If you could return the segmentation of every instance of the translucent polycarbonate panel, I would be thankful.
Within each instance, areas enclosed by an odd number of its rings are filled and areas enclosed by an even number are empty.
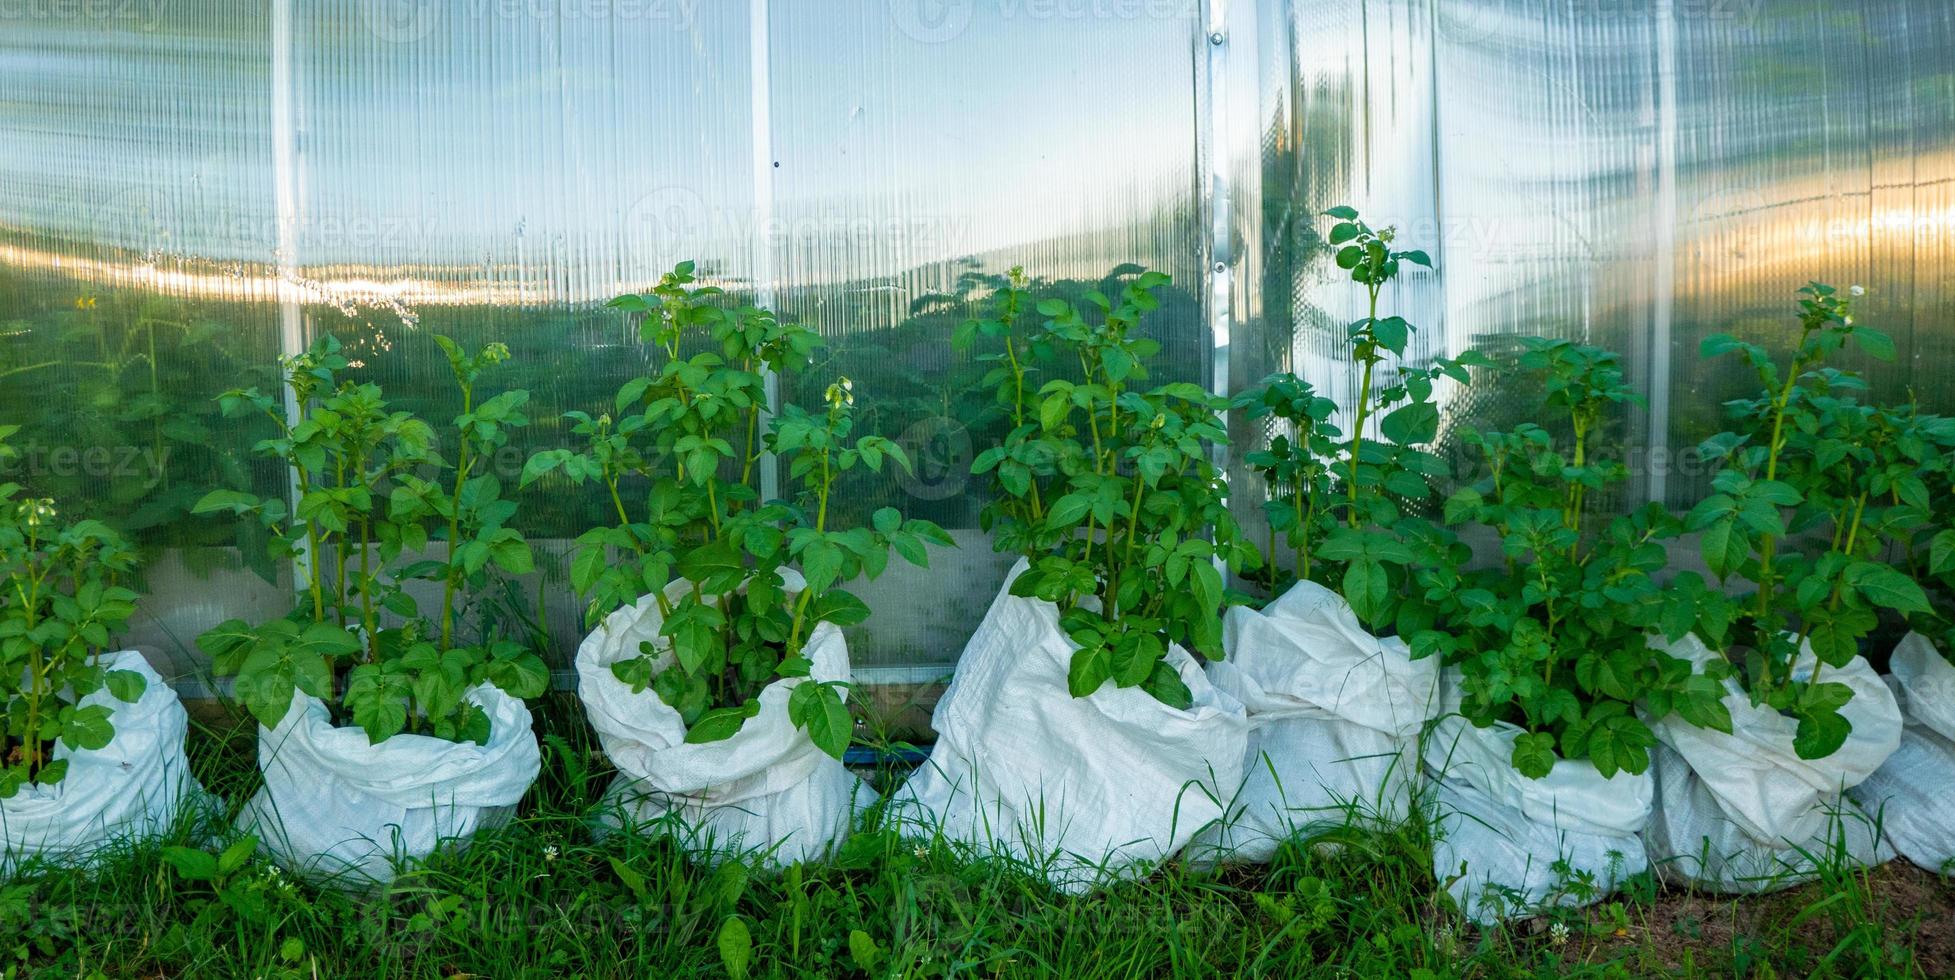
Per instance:
[[[1265,308],[1278,317],[1274,296],[1289,296],[1287,365],[1341,405],[1353,404],[1359,381],[1347,353],[1346,326],[1369,311],[1365,292],[1336,266],[1324,238],[1331,223],[1322,213],[1337,204],[1356,207],[1372,227],[1397,229],[1396,247],[1424,249],[1444,259],[1434,167],[1435,85],[1432,75],[1430,11],[1422,0],[1403,2],[1298,3],[1291,5],[1288,29],[1296,75],[1286,132],[1265,163],[1265,184],[1295,188],[1282,214],[1283,231],[1263,230],[1267,248],[1286,253],[1269,259],[1263,285]],[[1407,356],[1415,361],[1446,351],[1438,274],[1409,267],[1380,299],[1379,315],[1401,315],[1419,328]]]
[[[478,400],[511,388],[529,391],[529,423],[491,465],[521,509],[515,523],[537,540],[545,559],[541,582],[526,581],[496,598],[553,630],[562,653],[581,637],[581,610],[567,584],[565,540],[616,518],[602,487],[553,476],[518,494],[523,461],[537,449],[578,445],[564,412],[612,412],[618,386],[654,364],[634,325],[602,305],[620,293],[644,290],[680,261],[694,261],[706,281],[750,294],[753,202],[749,20],[747,4],[642,4],[598,11],[575,5],[404,5],[340,2],[296,4],[293,40],[299,145],[295,166],[298,275],[321,300],[307,306],[307,337],[334,334],[345,346],[358,377],[379,383],[397,408],[413,409],[445,432],[460,408],[460,391],[434,338],[448,335],[471,352],[492,341],[507,344],[512,356],[481,379]]]
[[[1442,260],[1448,347],[1511,354],[1516,334],[1566,338],[1621,352],[1633,383],[1648,391],[1653,367],[1648,344],[1663,285],[1657,281],[1658,255],[1668,262],[1668,225],[1660,180],[1662,94],[1658,80],[1660,23],[1651,16],[1614,15],[1583,4],[1476,0],[1440,5],[1436,12],[1439,196],[1444,205]],[[1455,423],[1500,429],[1541,415],[1522,379],[1491,377],[1467,390],[1454,404]],[[1623,412],[1608,439],[1619,442],[1636,481],[1645,476],[1644,414]]]
[[[1722,425],[1721,402],[1749,390],[1750,374],[1736,359],[1700,363],[1697,346],[1708,333],[1733,330],[1783,351],[1789,343],[1795,290],[1809,279],[1866,286],[1860,318],[1895,335],[1901,355],[1892,366],[1849,357],[1841,365],[1865,369],[1878,397],[1946,408],[1950,295],[1950,202],[1955,199],[1955,11],[1941,3],[1907,0],[1841,5],[1662,2],[1648,4],[1554,3],[1543,0],[1452,0],[1409,4],[1267,2],[1256,5],[1261,221],[1247,274],[1262,284],[1260,310],[1244,301],[1229,359],[1237,385],[1289,366],[1344,397],[1351,374],[1336,367],[1351,289],[1322,255],[1320,210],[1349,201],[1430,250],[1438,273],[1392,306],[1425,328],[1432,350],[1507,349],[1517,333],[1576,338],[1615,349],[1651,403],[1619,420],[1634,478],[1625,502],[1650,495],[1686,507],[1702,494],[1709,469],[1693,448]],[[1514,381],[1497,381],[1454,396],[1447,424],[1505,425],[1531,410]],[[1249,505],[1261,489],[1243,479],[1239,503]],[[1266,434],[1237,425],[1243,449]]]
[[[1161,308],[1143,327],[1165,345],[1153,380],[1209,380],[1210,348],[1201,299],[1204,228],[1196,173],[1195,58],[1204,46],[1196,3],[1107,6],[776,3],[769,25],[773,176],[772,247],[782,309],[823,333],[829,350],[813,371],[782,386],[785,399],[814,406],[835,377],[851,378],[862,429],[896,438],[916,459],[917,473],[852,476],[841,499],[840,520],[865,523],[874,509],[890,505],[951,528],[963,547],[933,553],[929,572],[897,565],[879,582],[859,585],[875,616],[849,636],[857,665],[940,664],[953,660],[1002,582],[1007,563],[976,529],[985,485],[969,476],[970,459],[1002,431],[978,420],[992,397],[975,385],[986,366],[950,344],[954,325],[977,311],[987,290],[966,274],[999,275],[1018,264],[1044,289],[1078,294],[1124,263],[1170,273]]]
[[[1435,170],[1437,113],[1431,9],[1421,0],[1382,3],[1345,0],[1328,3],[1267,3],[1230,15],[1233,58],[1255,58],[1257,83],[1231,88],[1231,112],[1253,115],[1255,131],[1234,130],[1234,140],[1254,139],[1259,167],[1235,198],[1241,211],[1253,211],[1256,228],[1241,235],[1254,245],[1240,269],[1244,290],[1253,294],[1238,305],[1243,319],[1234,327],[1228,360],[1232,387],[1247,388],[1274,371],[1293,371],[1345,408],[1354,403],[1361,380],[1348,355],[1347,326],[1369,312],[1366,293],[1335,265],[1325,210],[1342,204],[1357,207],[1372,226],[1395,228],[1395,247],[1424,249],[1434,257],[1439,272],[1410,267],[1380,296],[1379,316],[1402,315],[1417,328],[1406,355],[1413,363],[1459,351],[1446,332],[1442,281],[1447,243]],[[1244,525],[1258,528],[1265,487],[1241,465],[1233,467],[1235,508]],[[1234,428],[1237,460],[1270,436],[1269,426],[1238,421]]]
[[[1127,4],[760,1],[525,4],[274,0],[254,7],[194,0],[169,4],[34,4],[0,17],[0,423],[23,422],[25,483],[130,530],[152,558],[137,642],[190,664],[189,637],[220,617],[281,611],[291,572],[268,564],[247,527],[187,511],[212,486],[285,493],[285,473],[249,452],[270,423],[221,419],[211,397],[232,384],[271,384],[275,356],[330,331],[401,406],[446,423],[458,404],[432,335],[509,343],[514,357],[484,384],[530,390],[532,424],[495,466],[512,483],[528,451],[571,443],[560,413],[605,408],[619,383],[651,362],[626,320],[601,305],[686,258],[739,297],[770,300],[831,343],[815,371],[783,382],[783,398],[810,405],[836,376],[851,377],[863,428],[903,441],[918,473],[852,478],[837,504],[841,520],[890,504],[950,526],[964,547],[863,588],[877,615],[850,635],[858,664],[936,669],[954,658],[1004,572],[975,523],[984,490],[966,471],[985,438],[973,354],[951,349],[949,332],[1014,263],[1056,290],[1080,292],[1123,262],[1170,272],[1165,306],[1144,327],[1164,343],[1161,376],[1236,390],[1287,368],[1347,404],[1358,382],[1342,350],[1364,297],[1331,262],[1322,210],[1348,203],[1435,258],[1435,271],[1410,270],[1381,305],[1418,325],[1413,360],[1545,333],[1615,347],[1651,403],[1621,420],[1639,495],[1687,506],[1703,489],[1704,465],[1688,453],[1748,379],[1737,361],[1699,362],[1702,337],[1730,330],[1784,349],[1796,287],[1811,278],[1865,286],[1860,316],[1900,342],[1894,365],[1864,363],[1880,397],[1955,410],[1946,377],[1955,354],[1955,10],[1941,0],[1872,0],[1843,4],[1501,0],[1181,0]],[[566,539],[608,516],[595,493],[551,479],[524,495],[521,522],[557,558]],[[1447,425],[1503,425],[1530,411],[1521,383],[1499,380],[1447,397]],[[579,610],[556,561],[518,587],[565,647],[580,635]],[[1237,507],[1253,523],[1260,491],[1239,461],[1268,431],[1236,423]]]
[[[1703,336],[1728,331],[1784,351],[1796,334],[1795,290],[1810,279],[1868,290],[1856,303],[1859,321],[1890,333],[1900,352],[1891,365],[1847,353],[1837,364],[1864,370],[1878,400],[1901,401],[1913,396],[1937,412],[1955,408],[1948,354],[1955,300],[1949,269],[1951,187],[1955,180],[1955,14],[1946,4],[1890,1],[1838,6],[1761,4],[1741,17],[1677,17],[1679,218],[1676,250],[1675,377],[1669,401],[1672,445],[1684,450],[1717,429],[1720,402],[1755,391],[1757,380],[1736,357],[1702,363],[1695,354]],[[1672,505],[1688,505],[1706,486],[1703,463],[1684,455],[1668,496]]]
[[[147,595],[127,637],[167,673],[190,674],[201,662],[191,638],[224,617],[273,615],[285,609],[280,570],[265,557],[264,536],[236,520],[190,513],[197,500],[216,487],[282,494],[284,473],[251,460],[248,448],[267,433],[259,420],[223,418],[214,396],[266,367],[276,352],[276,290],[270,272],[275,234],[269,182],[268,24],[264,13],[215,2],[159,5],[26,5],[0,18],[0,269],[0,425],[22,426],[11,442],[20,455],[0,465],[0,482],[19,482],[30,496],[51,498],[66,518],[96,517],[123,531],[141,548],[144,563],[137,586]]]

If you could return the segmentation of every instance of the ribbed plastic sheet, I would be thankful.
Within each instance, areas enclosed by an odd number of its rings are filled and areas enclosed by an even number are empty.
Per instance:
[[[211,396],[238,383],[271,384],[277,355],[331,331],[401,404],[442,420],[455,409],[433,334],[508,342],[518,358],[490,383],[532,390],[536,422],[500,464],[513,478],[526,452],[568,441],[560,412],[597,409],[648,360],[627,323],[601,304],[689,258],[714,282],[814,326],[831,345],[813,373],[782,385],[781,398],[809,403],[835,376],[851,377],[867,425],[906,444],[919,472],[849,486],[850,509],[895,505],[952,527],[965,548],[864,590],[877,615],[849,638],[854,658],[886,678],[939,676],[975,624],[1004,567],[975,528],[982,486],[967,477],[975,365],[947,337],[984,291],[975,281],[1021,263],[1037,279],[1091,281],[1125,261],[1168,271],[1175,282],[1149,329],[1166,342],[1161,374],[1230,390],[1292,368],[1343,400],[1355,390],[1341,340],[1363,297],[1328,260],[1321,210],[1348,202],[1434,256],[1437,270],[1406,275],[1385,302],[1419,326],[1414,356],[1449,355],[1523,332],[1580,338],[1620,349],[1651,404],[1623,422],[1638,497],[1687,504],[1704,486],[1692,448],[1746,381],[1736,362],[1698,363],[1697,342],[1716,330],[1784,338],[1795,289],[1809,278],[1866,285],[1861,317],[1897,337],[1901,358],[1869,372],[1884,393],[1948,410],[1955,298],[1955,12],[1942,0],[1790,4],[1743,0],[1132,0],[773,0],[510,3],[186,2],[28,6],[0,23],[0,419],[25,424],[28,458],[8,476],[131,529],[152,556],[139,642],[195,670],[194,634],[223,617],[279,612],[292,571],[267,565],[247,528],[186,511],[212,485],[282,493],[286,475],[249,454],[262,427],[218,418]],[[597,500],[563,485],[525,498],[524,529],[554,548],[601,516]],[[576,636],[580,611],[559,567],[520,587],[564,642]],[[1522,406],[1497,387],[1449,394],[1448,425],[1501,423]],[[1259,486],[1237,465],[1238,509],[1253,524]],[[1269,433],[1238,423],[1236,460]]]

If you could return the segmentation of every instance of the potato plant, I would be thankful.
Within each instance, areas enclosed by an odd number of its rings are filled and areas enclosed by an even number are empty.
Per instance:
[[[790,375],[804,369],[819,341],[813,332],[756,307],[724,305],[718,287],[697,286],[692,262],[681,263],[647,293],[622,296],[610,306],[639,318],[641,335],[664,359],[655,373],[629,380],[616,395],[613,415],[569,414],[586,447],[539,452],[525,465],[524,485],[556,472],[576,484],[599,483],[613,506],[619,523],[582,534],[570,569],[573,586],[587,598],[591,623],[649,593],[659,606],[664,649],[645,643],[639,656],[613,664],[613,674],[636,691],[652,690],[684,719],[689,743],[728,739],[759,711],[759,692],[777,679],[809,676],[812,664],[803,651],[817,623],[861,624],[870,610],[841,584],[885,571],[891,550],[918,567],[927,567],[926,543],[952,544],[940,527],[882,507],[867,527],[838,527],[831,519],[835,485],[845,472],[910,465],[899,445],[879,435],[855,436],[853,384],[845,377],[828,386],[820,412],[789,405],[769,417],[765,374]],[[853,728],[839,681],[798,683],[790,694],[789,715],[821,749],[839,758],[850,743]],[[760,462],[770,452],[795,491],[787,499],[762,500]],[[665,593],[674,577],[686,584],[676,600]],[[791,588],[786,572],[798,565],[803,584]]]
[[[1909,542],[1904,557],[1907,568],[1926,593],[1931,609],[1906,616],[1907,627],[1928,637],[1945,658],[1955,659],[1955,419],[1922,414],[1915,418],[1913,427],[1925,441],[1924,462],[1914,473],[1923,483],[1928,497],[1926,520]]]
[[[1888,336],[1853,321],[1850,297],[1829,286],[1812,282],[1800,291],[1797,333],[1790,361],[1782,367],[1763,346],[1720,334],[1703,341],[1702,356],[1740,355],[1753,367],[1761,394],[1726,404],[1734,427],[1705,441],[1706,457],[1723,460],[1710,494],[1689,512],[1685,525],[1700,534],[1704,561],[1718,579],[1750,584],[1751,593],[1731,604],[1690,574],[1673,584],[1678,599],[1696,604],[1698,632],[1731,661],[1752,701],[1797,719],[1795,749],[1802,758],[1823,758],[1841,747],[1852,726],[1838,711],[1853,695],[1846,685],[1824,680],[1824,669],[1843,667],[1854,658],[1884,609],[1904,616],[1930,612],[1926,594],[1914,580],[1882,559],[1886,551],[1912,538],[1928,518],[1930,492],[1921,472],[1931,455],[1929,435],[1944,424],[1913,413],[1859,402],[1864,385],[1854,374],[1825,366],[1829,358],[1851,344],[1869,356],[1891,360],[1895,350]],[[1807,641],[1818,661],[1808,673],[1796,661]]]
[[[1360,618],[1375,629],[1394,629],[1407,635],[1431,625],[1435,614],[1408,585],[1411,569],[1445,557],[1426,550],[1429,527],[1414,515],[1432,500],[1449,475],[1447,463],[1429,448],[1439,435],[1440,415],[1434,392],[1444,379],[1467,384],[1470,368],[1491,363],[1476,351],[1415,366],[1404,359],[1414,326],[1399,315],[1380,315],[1383,291],[1407,263],[1431,267],[1424,251],[1395,249],[1395,230],[1368,226],[1355,209],[1340,206],[1325,213],[1335,221],[1328,236],[1338,266],[1366,291],[1366,315],[1348,325],[1345,338],[1361,377],[1347,432],[1334,423],[1339,406],[1292,373],[1279,373],[1234,401],[1249,418],[1273,417],[1287,424],[1266,449],[1249,454],[1245,461],[1265,479],[1270,491],[1264,510],[1270,523],[1272,562],[1279,533],[1295,558],[1294,574],[1338,588]]]
[[[52,499],[26,497],[20,484],[0,482],[0,718],[0,799],[9,799],[29,784],[56,785],[63,779],[68,763],[55,757],[57,744],[72,750],[104,748],[114,737],[113,714],[105,704],[81,705],[81,700],[105,688],[118,701],[133,702],[142,696],[147,681],[135,671],[105,669],[99,658],[133,613],[136,594],[117,582],[135,567],[135,552],[123,538],[97,520],[63,521]],[[6,441],[19,427],[0,425],[0,461],[12,455]]]
[[[1468,549],[1449,535],[1437,543],[1451,559],[1422,565],[1412,575],[1439,613],[1439,627],[1410,637],[1414,656],[1439,656],[1462,672],[1462,714],[1482,727],[1502,720],[1526,729],[1513,745],[1512,764],[1525,777],[1544,778],[1558,759],[1589,759],[1605,777],[1647,771],[1654,735],[1635,710],[1639,702],[1658,717],[1677,712],[1693,724],[1730,732],[1720,675],[1694,672],[1691,663],[1651,649],[1645,635],[1660,629],[1676,637],[1688,632],[1694,620],[1667,621],[1658,581],[1666,566],[1664,541],[1680,533],[1680,523],[1656,503],[1606,520],[1592,512],[1596,497],[1627,482],[1628,469],[1604,438],[1622,405],[1640,400],[1625,382],[1616,354],[1565,340],[1521,338],[1520,371],[1545,390],[1544,425],[1527,422],[1504,432],[1466,431],[1462,440],[1482,456],[1485,476],[1449,496],[1443,516],[1450,529],[1487,531],[1499,541],[1499,563],[1470,567]]]
[[[1116,300],[1097,290],[1085,294],[1085,308],[1051,297],[1031,306],[1044,323],[1035,329],[1024,323],[1028,299],[1019,276],[996,296],[996,316],[967,323],[958,339],[991,338],[1002,345],[988,380],[1012,414],[1013,426],[1002,445],[987,448],[974,459],[973,473],[990,474],[997,493],[984,518],[998,548],[1026,555],[1030,568],[1011,583],[1012,594],[1055,602],[1064,629],[1078,647],[1069,663],[1068,688],[1075,697],[1088,696],[1110,681],[1121,688],[1138,687],[1170,707],[1190,707],[1193,695],[1165,659],[1171,643],[1217,658],[1222,655],[1220,613],[1226,599],[1221,567],[1254,568],[1261,559],[1240,534],[1226,504],[1226,486],[1214,458],[1228,440],[1220,414],[1228,404],[1194,383],[1175,383],[1139,390],[1158,343],[1131,335],[1142,316],[1159,305],[1154,291],[1169,281],[1165,274],[1143,271],[1123,285]],[[1064,370],[1033,388],[1030,367],[1045,357]]]
[[[452,454],[444,457],[434,428],[408,413],[391,409],[378,385],[340,379],[348,364],[331,335],[281,365],[297,418],[288,420],[279,397],[250,387],[221,395],[226,414],[262,413],[275,423],[279,435],[258,445],[258,453],[290,467],[297,485],[298,503],[289,514],[284,500],[228,491],[208,493],[196,510],[249,515],[267,529],[272,557],[304,560],[311,568],[300,606],[287,616],[253,626],[233,618],[197,638],[219,676],[235,676],[237,696],[263,726],[274,727],[287,714],[296,690],[323,700],[377,743],[405,731],[457,741],[487,742],[489,719],[465,692],[487,681],[520,698],[536,697],[547,689],[548,673],[540,657],[519,643],[491,637],[464,644],[457,628],[467,597],[481,591],[493,574],[519,575],[533,570],[532,550],[508,523],[517,509],[487,464],[513,428],[526,424],[524,390],[477,398],[480,375],[508,357],[500,343],[470,354],[446,338],[438,338],[460,392],[463,410],[453,423]],[[442,599],[432,620],[401,584],[417,579],[441,583]],[[446,546],[441,559],[415,559],[435,540]]]

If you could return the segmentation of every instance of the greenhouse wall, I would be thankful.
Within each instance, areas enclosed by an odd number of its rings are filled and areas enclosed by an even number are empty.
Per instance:
[[[25,425],[8,476],[135,533],[148,559],[136,645],[173,666],[186,693],[205,689],[194,636],[223,618],[283,613],[298,569],[268,561],[251,523],[190,512],[211,488],[286,493],[287,473],[251,452],[270,425],[221,415],[215,396],[238,385],[275,386],[276,359],[329,332],[400,405],[443,419],[454,412],[434,335],[507,343],[516,356],[490,384],[531,390],[534,422],[497,466],[512,485],[530,451],[569,443],[561,412],[603,410],[620,383],[650,363],[631,323],[603,303],[689,258],[709,281],[820,330],[830,345],[806,382],[781,385],[781,400],[814,403],[834,376],[851,377],[867,423],[910,449],[917,471],[849,485],[849,508],[897,505],[952,529],[962,546],[861,588],[876,614],[849,637],[861,681],[923,684],[946,675],[1005,572],[977,526],[982,486],[968,477],[978,363],[948,339],[994,276],[1017,264],[1053,288],[1084,288],[1126,262],[1169,272],[1174,284],[1152,322],[1166,372],[1228,392],[1291,368],[1346,403],[1355,379],[1338,352],[1364,297],[1330,261],[1319,213],[1349,203],[1436,261],[1397,284],[1385,302],[1414,323],[1421,357],[1490,347],[1518,333],[1577,337],[1622,351],[1647,401],[1630,418],[1634,496],[1687,505],[1706,484],[1693,448],[1747,381],[1731,362],[1700,363],[1697,342],[1712,331],[1776,337],[1806,279],[1866,286],[1859,315],[1897,338],[1899,358],[1867,369],[1877,388],[1950,412],[1955,313],[1955,9],[1944,0],[1289,0],[553,0],[0,2],[0,421]],[[562,564],[567,542],[599,516],[597,492],[547,480],[523,495],[522,528],[559,560],[481,601],[479,616],[525,618],[554,636],[560,662],[584,624]],[[1450,401],[1449,425],[1510,410],[1499,391]],[[1237,467],[1238,509],[1253,523],[1259,488]],[[1265,434],[1238,421],[1236,459]]]

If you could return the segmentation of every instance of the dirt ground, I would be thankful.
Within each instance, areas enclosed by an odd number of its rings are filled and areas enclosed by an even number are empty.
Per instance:
[[[1771,894],[1751,896],[1709,895],[1665,888],[1649,905],[1631,905],[1626,923],[1612,921],[1606,912],[1592,917],[1590,930],[1576,930],[1560,948],[1563,962],[1574,964],[1624,959],[1632,972],[1757,976],[1864,975],[1874,971],[1863,950],[1883,949],[1894,975],[1955,977],[1955,884],[1898,859],[1866,873],[1858,890],[1813,883]],[[1553,946],[1542,925],[1528,942]],[[1858,955],[1842,955],[1841,949],[1858,943]]]

